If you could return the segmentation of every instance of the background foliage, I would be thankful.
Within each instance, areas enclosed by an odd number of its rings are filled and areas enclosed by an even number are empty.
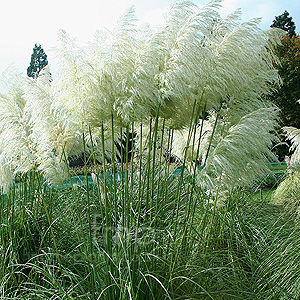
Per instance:
[[[284,126],[294,126],[300,129],[300,108],[297,102],[300,97],[300,37],[298,36],[288,37],[290,36],[286,35],[282,39],[282,45],[276,46],[276,53],[280,59],[280,63],[277,67],[283,82],[282,87],[278,91],[273,94],[272,99],[277,106],[281,109],[281,119]]]
[[[27,74],[28,76],[33,78],[37,78],[39,73],[44,67],[48,65],[47,55],[45,53],[41,45],[35,44],[35,47],[33,48],[33,52],[31,56],[31,59],[29,67],[27,69]]]
[[[293,20],[288,11],[284,10],[286,11],[284,13],[280,15],[275,17],[271,26],[272,27],[278,28],[282,29],[287,32],[290,37],[292,37],[296,35],[296,30],[295,32],[296,26]]]

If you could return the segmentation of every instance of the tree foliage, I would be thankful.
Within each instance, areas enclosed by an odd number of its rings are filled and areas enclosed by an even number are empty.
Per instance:
[[[295,29],[296,29],[295,23],[294,22],[288,11],[284,10],[286,11],[282,14],[278,16],[277,15],[273,21],[273,24],[270,26],[273,27],[282,29],[287,32],[290,37],[292,37],[296,35]]]
[[[38,77],[39,72],[47,65],[48,65],[47,55],[45,53],[41,45],[35,44],[35,47],[33,48],[33,52],[31,56],[31,61],[29,66],[27,69],[27,75],[30,77],[34,78],[34,79]]]
[[[280,62],[277,66],[280,75],[283,83],[280,89],[272,95],[272,100],[281,110],[281,118],[284,126],[292,126],[300,128],[300,107],[297,103],[297,101],[300,97],[300,36],[290,37],[287,35],[282,37],[282,44],[276,47],[276,53],[279,58]]]

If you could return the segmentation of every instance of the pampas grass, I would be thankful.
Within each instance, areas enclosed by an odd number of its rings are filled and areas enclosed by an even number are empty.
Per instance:
[[[300,163],[300,146],[299,148],[300,140],[300,130],[294,127],[283,127],[283,129],[286,134],[286,138],[290,140],[292,143],[291,149],[290,149],[293,153],[290,160],[289,167],[292,169],[299,171]]]
[[[300,130],[294,127],[282,127],[287,139],[291,141],[292,144],[290,148],[292,154],[287,163],[288,168],[285,180],[281,182],[276,191],[274,195],[274,201],[282,204],[286,207],[288,211],[294,215],[296,219],[299,219],[300,209],[300,199],[299,195],[300,189],[300,179],[299,175],[300,159],[300,146],[299,148],[300,140]],[[299,99],[298,102],[300,103]]]
[[[133,7],[126,12],[112,32],[99,31],[94,42],[80,48],[75,40],[62,30],[59,35],[61,46],[58,52],[61,62],[57,74],[51,75],[48,68],[44,68],[37,79],[16,79],[1,96],[0,113],[0,137],[1,185],[7,192],[0,195],[0,237],[1,241],[0,282],[1,298],[82,299],[272,299],[272,295],[298,295],[294,261],[287,277],[296,283],[290,288],[275,273],[285,267],[280,257],[285,248],[278,247],[272,252],[272,242],[278,233],[277,224],[284,227],[285,221],[278,211],[268,211],[269,205],[248,197],[244,188],[266,172],[266,162],[275,158],[270,151],[276,126],[277,109],[263,99],[280,80],[272,64],[276,60],[271,49],[280,34],[277,30],[261,31],[257,18],[241,24],[239,10],[222,20],[218,11],[221,2],[213,1],[201,8],[188,1],[175,1],[164,24],[156,29],[138,27]],[[67,164],[68,158],[84,152],[84,180],[76,185]],[[101,164],[101,173],[95,168],[90,181],[88,175],[89,162]],[[292,244],[298,238],[296,231],[290,231],[285,243]],[[279,286],[263,276],[266,272],[281,280]],[[16,174],[21,175],[20,183],[13,185]],[[273,268],[269,262],[270,254],[276,258]],[[122,171],[117,173],[117,162]]]
[[[187,161],[196,154],[183,154],[181,149],[187,147],[195,151],[199,148],[199,160],[205,160],[205,166],[201,166],[202,172],[215,173],[210,179],[220,176],[224,168],[241,161],[251,169],[260,172],[258,166],[263,165],[261,160],[255,163],[253,157],[264,155],[271,157],[267,149],[273,137],[266,132],[273,132],[276,113],[270,113],[272,107],[262,100],[262,96],[269,93],[275,85],[280,83],[280,79],[273,65],[276,59],[272,51],[272,45],[278,40],[280,33],[276,30],[262,31],[258,26],[259,21],[254,19],[244,23],[239,22],[240,11],[236,12],[223,19],[218,15],[219,1],[213,1],[201,8],[188,1],[176,1],[171,7],[164,24],[155,30],[138,28],[133,8],[129,9],[120,20],[113,32],[103,31],[98,33],[94,42],[85,47],[79,47],[75,39],[61,29],[59,36],[61,45],[57,52],[60,59],[59,71],[53,77],[45,68],[36,80],[28,80],[21,86],[17,83],[20,95],[13,94],[14,87],[10,90],[12,94],[9,99],[15,103],[10,107],[18,117],[28,136],[24,137],[14,128],[15,140],[23,141],[15,149],[24,149],[33,157],[21,163],[20,167],[11,165],[13,178],[17,172],[25,173],[30,169],[36,168],[43,174],[48,182],[57,183],[66,177],[64,156],[68,157],[82,153],[81,136],[89,137],[91,131],[95,141],[101,141],[102,126],[107,137],[111,135],[111,117],[113,116],[115,128],[125,128],[134,122],[131,132],[138,135],[140,124],[144,126],[144,137],[148,135],[146,131],[147,124],[158,117],[158,124],[164,124],[164,129],[174,129],[174,155],[182,159],[187,155]],[[248,134],[246,139],[241,138],[233,143],[246,143],[243,151],[234,146],[239,157],[225,158],[227,150],[214,158],[218,141],[224,140],[227,133],[232,138],[234,128],[240,129],[239,123],[248,120],[249,132],[260,130],[260,139],[253,135]],[[204,126],[214,128],[209,139],[205,129],[198,134],[189,126],[201,128],[202,124],[201,116],[209,116]],[[2,150],[3,161],[12,161],[12,157],[25,156],[12,151],[10,155]],[[6,124],[10,123],[8,112],[4,112],[8,105],[2,111],[2,119]],[[254,128],[258,119],[257,115],[267,120],[261,123],[263,129]],[[191,137],[190,142],[195,145],[183,145],[188,139],[183,137],[183,132]],[[102,153],[96,143],[93,147],[95,152]],[[240,178],[234,171],[230,177]],[[206,165],[213,161],[215,165],[211,168]],[[92,147],[88,137],[86,147]],[[258,112],[266,108],[264,116]],[[20,102],[24,108],[17,107]],[[115,129],[118,135],[121,129]],[[261,139],[264,143],[256,143]]]

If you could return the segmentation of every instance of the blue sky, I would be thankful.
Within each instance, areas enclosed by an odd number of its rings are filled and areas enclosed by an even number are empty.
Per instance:
[[[11,65],[15,66],[26,75],[26,70],[30,62],[30,57],[35,43],[40,43],[48,56],[49,63],[55,65],[54,52],[50,50],[56,46],[58,30],[62,27],[73,36],[77,37],[83,43],[93,39],[93,35],[97,29],[105,27],[111,29],[118,18],[126,9],[132,5],[136,7],[137,16],[142,21],[155,25],[163,22],[163,16],[172,2],[172,0],[86,0],[82,1],[66,0],[53,0],[49,1],[31,0],[7,0],[2,2],[0,22],[1,33],[0,46],[0,74]],[[262,17],[261,28],[266,29],[271,25],[275,16],[282,14],[284,10],[288,10],[297,26],[296,30],[299,34],[300,28],[300,0],[294,0],[285,1],[279,0],[224,0],[222,3],[221,15],[224,16],[238,8],[242,9],[243,16],[242,17],[243,21],[256,17]],[[199,5],[203,5],[209,2],[205,0],[193,0],[193,2]]]

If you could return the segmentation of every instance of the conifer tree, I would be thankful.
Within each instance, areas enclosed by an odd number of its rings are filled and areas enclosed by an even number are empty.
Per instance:
[[[31,56],[31,61],[29,66],[27,69],[27,75],[35,79],[38,75],[42,68],[43,69],[48,63],[47,56],[44,51],[40,44],[35,44],[35,47],[33,48],[33,52]]]
[[[295,29],[296,29],[295,23],[287,10],[284,10],[286,11],[282,14],[278,16],[275,16],[275,20],[274,18],[273,23],[270,27],[273,27],[282,29],[288,33],[290,37],[292,37],[296,35]]]

